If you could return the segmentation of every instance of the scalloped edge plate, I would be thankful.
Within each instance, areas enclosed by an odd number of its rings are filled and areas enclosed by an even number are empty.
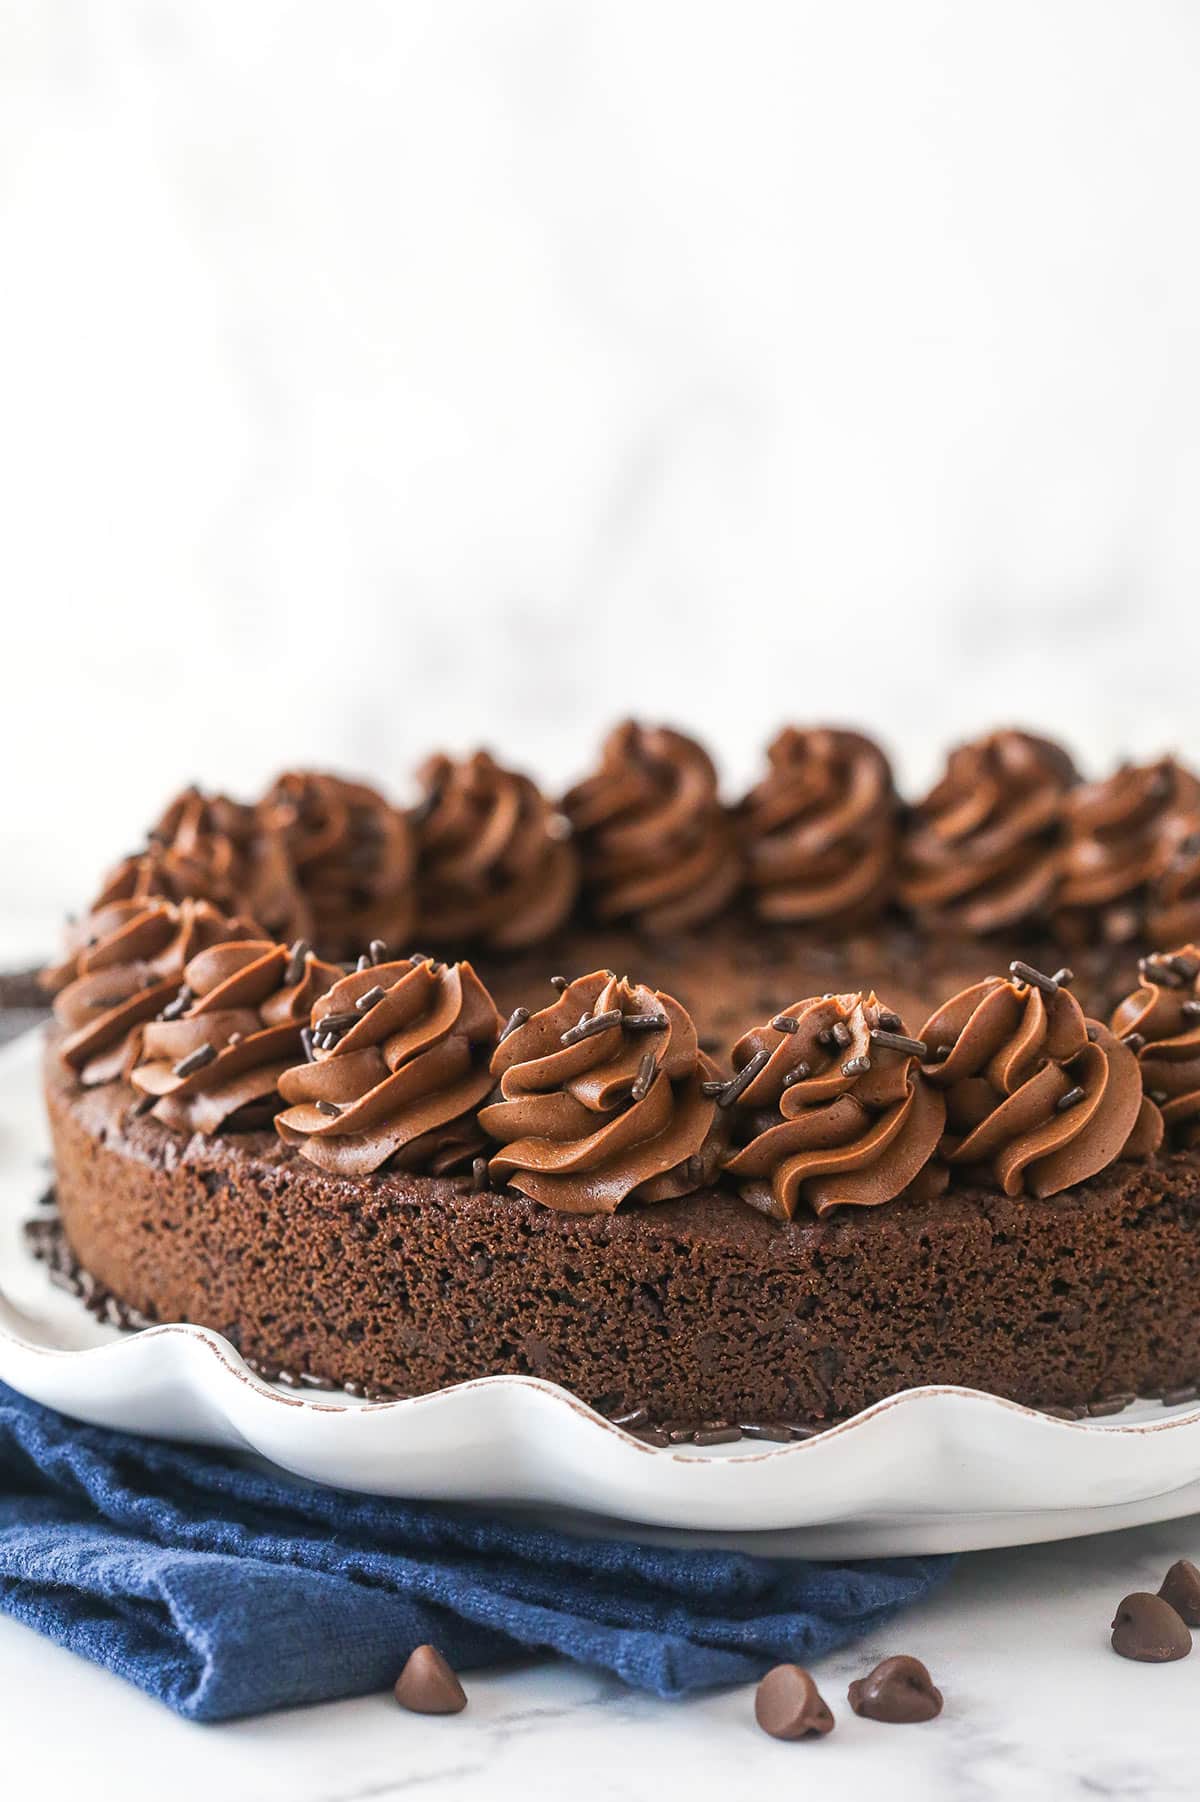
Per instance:
[[[195,1325],[159,1325],[132,1336],[98,1324],[75,1299],[55,1288],[25,1248],[19,1230],[47,1176],[48,1142],[39,1083],[39,1035],[35,1031],[0,1052],[0,1380],[90,1424],[218,1445],[264,1458],[297,1478],[388,1495],[550,1511],[559,1524],[661,1537],[744,1545],[758,1551],[850,1556],[960,1550],[1070,1537],[1200,1510],[1200,1405],[1167,1409],[1147,1401],[1103,1421],[1063,1422],[982,1392],[940,1384],[889,1397],[809,1441],[778,1447],[651,1448],[614,1426],[560,1386],[530,1377],[496,1375],[412,1400],[370,1404],[337,1394],[296,1394],[255,1377],[223,1336]]]

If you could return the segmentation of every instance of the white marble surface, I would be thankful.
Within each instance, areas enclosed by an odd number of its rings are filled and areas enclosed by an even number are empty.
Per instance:
[[[386,1695],[218,1727],[195,1727],[0,1616],[4,1792],[16,1802],[162,1802],[386,1802],[412,1793],[448,1802],[526,1802],[546,1795],[575,1802],[654,1802],[683,1792],[701,1802],[796,1795],[832,1802],[946,1802],[1193,1802],[1200,1749],[1196,1659],[1159,1667],[1128,1663],[1109,1651],[1107,1628],[1117,1601],[1132,1589],[1156,1587],[1167,1564],[1181,1554],[1200,1558],[1200,1525],[1193,1521],[1026,1551],[978,1554],[963,1560],[950,1588],[885,1631],[820,1663],[815,1673],[838,1722],[828,1741],[781,1744],[767,1740],[753,1724],[751,1687],[671,1705],[631,1693],[611,1679],[553,1662],[466,1677],[470,1705],[461,1717],[434,1720],[406,1715]],[[924,1658],[947,1698],[942,1718],[920,1726],[892,1727],[856,1719],[844,1699],[849,1679],[895,1650]]]

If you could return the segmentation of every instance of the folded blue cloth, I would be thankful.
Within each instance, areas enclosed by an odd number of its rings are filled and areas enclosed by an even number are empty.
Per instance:
[[[65,1646],[117,1672],[189,1718],[210,1721],[386,1688],[416,1645],[430,1640],[460,1670],[543,1649],[612,1671],[628,1683],[667,1698],[709,1685],[751,1680],[779,1659],[808,1661],[879,1624],[901,1606],[923,1596],[950,1572],[950,1558],[911,1558],[836,1566],[710,1550],[676,1550],[611,1539],[583,1539],[461,1508],[421,1506],[290,1483],[217,1452],[129,1436],[74,1423],[0,1385],[0,1607]]]

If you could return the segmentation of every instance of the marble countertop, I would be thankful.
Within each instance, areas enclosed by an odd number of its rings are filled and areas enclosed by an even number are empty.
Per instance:
[[[85,1793],[90,1802],[212,1802],[384,1802],[414,1793],[447,1802],[521,1802],[551,1792],[582,1802],[657,1802],[683,1781],[696,1802],[778,1793],[817,1796],[824,1802],[1075,1802],[1170,1802],[1195,1797],[1200,1731],[1196,1708],[1197,1664],[1141,1665],[1122,1661],[1109,1650],[1107,1628],[1116,1604],[1130,1590],[1154,1587],[1176,1556],[1200,1557],[1200,1520],[1194,1519],[1084,1540],[965,1557],[949,1587],[880,1634],[822,1661],[815,1673],[839,1723],[829,1740],[786,1745],[767,1740],[753,1724],[751,1687],[680,1703],[661,1703],[589,1671],[552,1661],[466,1677],[470,1707],[460,1718],[430,1719],[405,1714],[385,1695],[215,1727],[183,1724],[158,1704],[0,1615],[0,1683],[5,1791],[16,1802],[65,1802]],[[947,1698],[944,1714],[935,1723],[902,1728],[857,1720],[844,1700],[849,1679],[896,1650],[924,1658]]]

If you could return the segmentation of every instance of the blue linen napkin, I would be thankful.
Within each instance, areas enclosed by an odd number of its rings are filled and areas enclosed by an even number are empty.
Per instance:
[[[611,1671],[635,1687],[669,1698],[709,1685],[749,1681],[779,1660],[808,1661],[877,1625],[945,1579],[950,1558],[908,1558],[837,1566],[711,1550],[677,1550],[612,1539],[585,1539],[460,1508],[416,1505],[289,1483],[219,1452],[129,1436],[72,1422],[0,1385],[0,1609],[126,1678],[188,1718],[211,1721],[387,1688],[415,1645],[431,1640],[459,1670],[545,1649]]]

